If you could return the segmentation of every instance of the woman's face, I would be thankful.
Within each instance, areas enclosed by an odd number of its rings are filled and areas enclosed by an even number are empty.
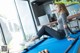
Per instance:
[[[61,12],[60,11],[60,7],[57,5],[55,5],[56,14],[57,13]]]

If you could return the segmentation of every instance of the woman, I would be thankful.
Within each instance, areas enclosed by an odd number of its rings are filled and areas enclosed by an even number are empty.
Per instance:
[[[31,41],[32,41],[39,38],[43,35],[47,35],[60,40],[65,38],[65,36],[66,36],[68,40],[74,40],[74,39],[69,37],[68,33],[67,22],[67,17],[69,14],[64,4],[62,3],[58,4],[55,4],[56,11],[57,15],[58,16],[57,21],[55,21],[51,23],[50,24],[50,25],[58,23],[58,30],[55,30],[47,26],[43,26],[39,31],[37,34],[39,36],[37,36],[30,40]]]

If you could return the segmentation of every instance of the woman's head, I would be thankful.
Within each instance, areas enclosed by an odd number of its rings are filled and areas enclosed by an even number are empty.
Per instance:
[[[56,11],[57,13],[61,13],[65,12],[67,15],[68,17],[69,14],[67,9],[66,8],[65,4],[61,3],[57,4],[55,4]]]

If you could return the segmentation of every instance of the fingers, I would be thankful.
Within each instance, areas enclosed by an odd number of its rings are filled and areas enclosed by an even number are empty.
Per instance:
[[[68,41],[72,40],[76,40],[73,38],[67,38]]]

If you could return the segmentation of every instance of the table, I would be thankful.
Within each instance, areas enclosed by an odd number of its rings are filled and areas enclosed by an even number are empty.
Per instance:
[[[35,48],[28,50],[30,51],[27,51],[23,50],[25,51],[21,53],[39,53],[37,52],[41,51],[45,49],[48,49],[50,53],[64,53],[69,46],[74,42],[72,41],[68,41],[66,38],[62,40],[58,40],[54,38],[50,37],[41,43],[37,45],[35,46],[37,47],[33,47]],[[70,36],[74,37],[72,38],[76,38],[78,35],[79,37],[77,41],[74,46],[70,49],[68,53],[77,53],[80,45],[80,32],[76,33],[78,34],[70,34]]]

